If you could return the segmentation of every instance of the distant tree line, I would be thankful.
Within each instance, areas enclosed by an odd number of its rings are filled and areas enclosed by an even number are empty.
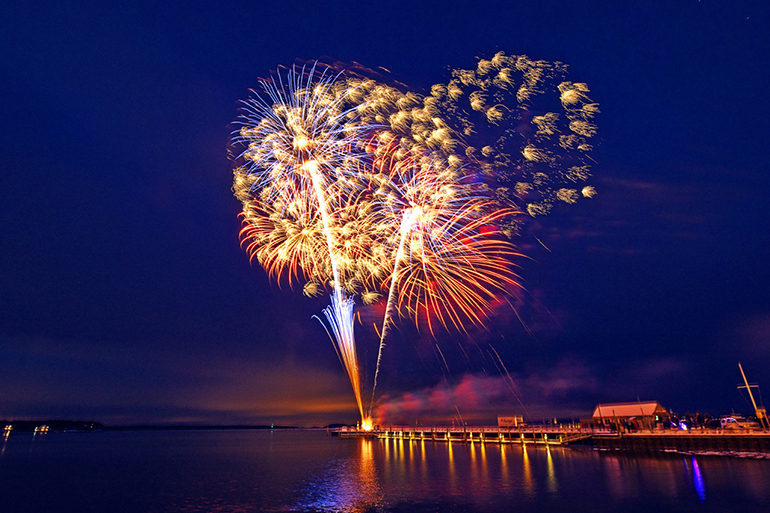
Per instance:
[[[104,428],[103,424],[92,421],[51,420],[16,420],[14,421],[0,420],[0,431],[23,432],[32,432],[45,430],[49,431],[64,432],[82,432],[99,431]]]

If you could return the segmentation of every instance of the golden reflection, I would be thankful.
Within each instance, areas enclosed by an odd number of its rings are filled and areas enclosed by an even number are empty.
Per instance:
[[[367,482],[371,482],[376,481],[376,471],[373,452],[372,441],[367,439],[362,438],[360,448],[360,458],[361,462],[360,471],[362,481]]]
[[[428,473],[427,466],[427,460],[426,453],[425,444],[424,440],[420,442],[421,452],[420,469],[423,477],[427,477]]]
[[[447,442],[448,452],[448,473],[451,487],[454,488],[456,479],[455,468],[455,463],[453,451],[453,445],[451,441]]]
[[[489,477],[488,474],[488,469],[486,451],[486,445],[482,442],[480,445],[480,453],[481,473],[483,481],[487,482]]]
[[[377,476],[377,471],[373,449],[373,442],[368,439],[361,439],[359,475],[356,485],[359,492],[358,500],[356,500],[353,511],[368,511],[372,506],[382,502],[382,493]]]
[[[555,474],[554,467],[553,458],[551,453],[551,449],[546,444],[547,468],[547,476],[548,489],[550,493],[556,493],[558,490],[558,485]]]
[[[501,480],[504,486],[508,487],[507,486],[509,482],[509,472],[507,458],[506,456],[507,446],[503,444],[500,444],[500,448],[501,462],[500,466],[501,468]]]
[[[538,500],[543,497],[560,497],[564,499],[577,487],[596,486],[602,489],[607,501],[618,504],[652,494],[666,503],[688,497],[703,503],[706,499],[706,484],[710,484],[710,496],[718,496],[727,481],[735,480],[732,461],[698,460],[692,456],[681,457],[601,454],[533,444],[520,447],[522,460],[517,460],[514,451],[520,450],[514,445],[452,442],[427,443],[418,436],[413,441],[406,432],[403,438],[388,440],[359,440],[355,458],[336,460],[306,488],[305,498],[298,510],[360,512],[381,510],[388,507],[392,496],[383,491],[398,489],[398,497],[405,497],[411,494],[439,494],[498,505],[502,502],[489,502],[494,495],[501,501],[517,497]],[[766,485],[770,470],[753,468],[752,476],[738,485],[745,494],[761,500],[769,494]],[[487,453],[500,450],[500,457]]]
[[[7,441],[9,437],[10,433],[12,429],[12,425],[7,425],[4,430],[3,433],[3,441],[2,450],[0,450],[0,455],[1,457],[4,453],[6,448]]]
[[[468,450],[470,458],[470,465],[471,481],[477,482],[479,479],[478,465],[476,455],[476,445],[472,440],[469,446],[468,445]]]
[[[530,494],[534,493],[535,488],[528,454],[527,449],[525,444],[522,444],[523,469],[524,487],[527,493]]]

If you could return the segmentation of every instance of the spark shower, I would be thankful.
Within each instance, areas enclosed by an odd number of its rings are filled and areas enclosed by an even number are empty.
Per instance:
[[[331,291],[331,304],[324,311],[326,329],[351,382],[364,429],[371,428],[377,377],[389,328],[396,318],[409,318],[432,333],[439,327],[462,330],[469,325],[482,325],[496,300],[522,288],[514,267],[521,256],[512,241],[527,218],[547,214],[556,202],[573,203],[596,193],[588,181],[598,105],[590,100],[586,84],[567,81],[567,65],[499,53],[489,60],[480,59],[474,69],[454,69],[447,84],[436,84],[425,94],[391,78],[388,72],[369,70],[357,64],[312,62],[277,70],[244,102],[231,140],[235,164],[233,192],[243,205],[241,239],[245,251],[278,283],[300,284],[308,297]],[[365,399],[354,333],[354,308],[357,295],[365,305],[384,302],[385,314],[377,333],[380,339],[371,397]]]

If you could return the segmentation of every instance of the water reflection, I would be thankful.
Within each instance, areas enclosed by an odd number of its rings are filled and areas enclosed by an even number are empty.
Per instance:
[[[552,456],[550,447],[546,446],[547,465],[548,487],[548,491],[553,494],[557,493],[558,487],[554,467],[553,457]]]
[[[470,511],[493,511],[496,506],[514,502],[533,504],[547,500],[566,508],[578,500],[600,500],[618,505],[661,503],[669,505],[683,503],[706,504],[706,482],[724,482],[724,478],[709,478],[709,471],[714,475],[727,475],[728,468],[719,468],[720,458],[706,458],[707,467],[694,456],[659,454],[633,454],[618,452],[585,451],[529,445],[504,445],[476,442],[468,443],[434,442],[416,439],[358,441],[358,460],[336,460],[305,486],[301,508],[353,512],[377,509],[384,511],[405,504],[435,503],[448,504],[448,510],[468,507]],[[754,495],[767,495],[766,486],[770,484],[770,468],[745,480],[735,479],[722,486],[731,493],[746,496],[744,489],[750,489]],[[420,511],[409,506],[404,511]],[[712,485],[711,496],[718,497]],[[732,491],[734,486],[742,488],[739,492]],[[638,511],[632,507],[627,511]]]
[[[470,477],[472,482],[477,482],[481,479],[478,474],[478,467],[476,455],[476,448],[474,443],[471,443],[469,447],[470,464],[469,467],[470,473]]]
[[[489,476],[487,472],[488,468],[487,460],[486,455],[486,444],[481,442],[480,447],[480,453],[481,461],[480,459],[481,473],[481,478],[485,481],[489,480]]]
[[[423,440],[420,444],[421,449],[420,466],[421,471],[420,474],[423,479],[427,478],[428,476],[427,460],[426,455],[426,450],[425,441]]]
[[[501,483],[503,488],[509,488],[509,475],[507,461],[506,457],[507,447],[501,445],[500,450],[500,456],[501,464],[500,462],[501,472]]]
[[[57,433],[43,437],[18,432],[1,440],[0,483],[6,484],[0,493],[0,511],[93,511],[167,513],[256,511],[423,512],[491,512],[504,511],[594,513],[604,512],[643,513],[666,511],[712,513],[731,511],[770,511],[770,461],[674,454],[635,454],[513,444],[441,442],[414,440],[385,440],[341,439],[314,432],[195,431],[191,432],[118,432],[81,435]],[[106,508],[97,508],[90,502],[95,495]],[[63,510],[59,504],[69,504],[73,507]],[[8,503],[25,507],[8,508]]]
[[[314,478],[305,484],[300,492],[301,498],[298,502],[298,507],[303,510],[320,511],[334,511],[350,513],[364,512],[383,503],[383,495],[378,479],[378,473],[373,450],[373,441],[365,439],[358,439],[359,446],[356,457],[332,461],[322,469],[314,473]]]
[[[528,452],[527,446],[523,443],[521,447],[522,453],[523,471],[523,475],[525,490],[529,496],[533,496],[535,491],[534,483],[532,477],[532,472]]]
[[[705,501],[705,487],[701,473],[696,459],[693,455],[691,458],[692,468],[692,472],[693,484],[699,499],[701,502]],[[687,461],[685,458],[685,466],[687,465]]]

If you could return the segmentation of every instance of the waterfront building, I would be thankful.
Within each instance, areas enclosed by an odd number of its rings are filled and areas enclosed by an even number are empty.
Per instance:
[[[670,415],[668,411],[657,401],[636,401],[636,402],[602,404],[596,406],[591,419],[582,420],[581,423],[586,427],[610,426],[619,430],[640,429],[649,429],[668,424]]]

